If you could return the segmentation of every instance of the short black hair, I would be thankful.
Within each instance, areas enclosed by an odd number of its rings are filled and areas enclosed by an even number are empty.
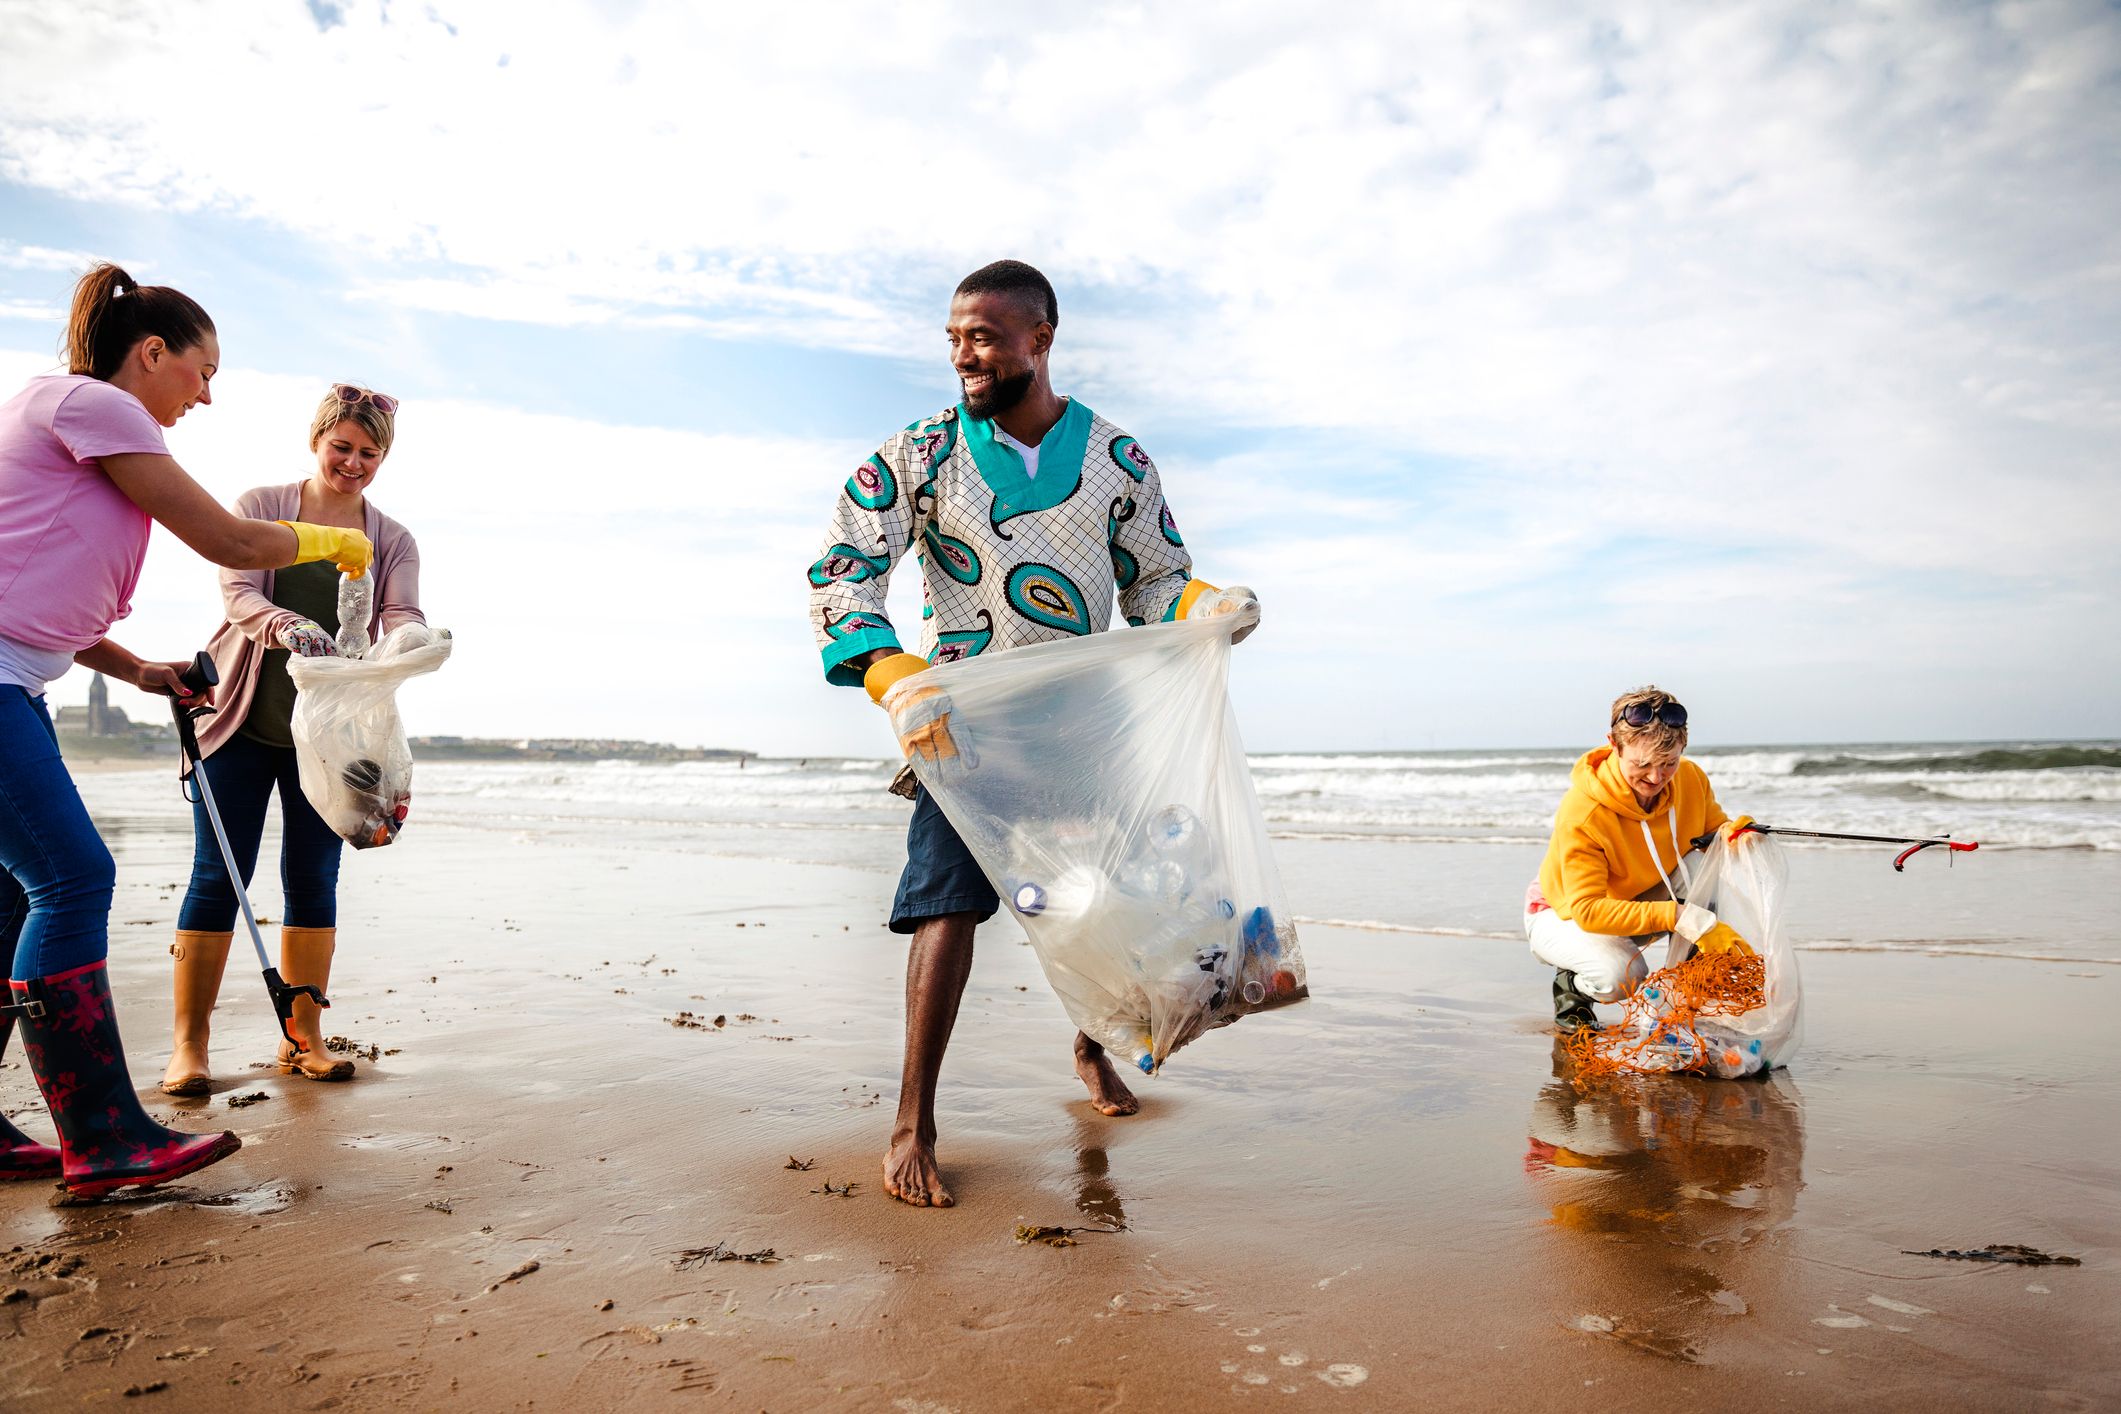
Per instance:
[[[956,288],[955,297],[988,294],[1033,296],[1042,307],[1044,321],[1058,328],[1057,298],[1051,284],[1042,273],[1030,265],[1020,261],[1005,259],[988,264],[965,277]]]

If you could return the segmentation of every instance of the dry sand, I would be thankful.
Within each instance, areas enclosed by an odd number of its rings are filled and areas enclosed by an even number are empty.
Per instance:
[[[2006,961],[1807,954],[1808,1044],[1793,1071],[1768,1083],[1660,1080],[1578,1094],[1555,1075],[1542,972],[1512,944],[1308,930],[1314,1001],[1207,1036],[1141,1085],[1140,1117],[1097,1117],[1069,1070],[1069,1028],[1010,923],[987,927],[943,1084],[941,1154],[960,1206],[914,1211],[886,1199],[877,1183],[897,1082],[902,947],[877,924],[892,881],[870,872],[712,857],[641,843],[428,827],[386,852],[349,856],[332,1030],[383,1049],[351,1085],[322,1085],[245,1068],[271,1044],[270,1010],[239,950],[217,1019],[215,1095],[149,1105],[185,1128],[234,1127],[246,1141],[236,1158],[140,1200],[60,1210],[42,1183],[0,1189],[0,1402],[31,1409],[75,1408],[140,1389],[143,1409],[672,1408],[954,1410],[1282,1407],[2111,1408],[2121,1394],[2121,1218],[2114,1013],[2121,970]],[[121,865],[112,965],[136,1080],[152,1082],[167,1058],[167,935],[190,843],[155,821],[106,820]],[[2022,1268],[1902,1254],[2010,1242],[2081,1257],[2081,1267]],[[0,1103],[34,1134],[50,1134],[16,1049],[0,1075]],[[1018,1224],[1109,1227],[1063,1249],[1015,1242]],[[718,1245],[777,1258],[686,1265],[682,1253]],[[1546,1143],[1588,1157],[1587,1169],[1540,1163]]]

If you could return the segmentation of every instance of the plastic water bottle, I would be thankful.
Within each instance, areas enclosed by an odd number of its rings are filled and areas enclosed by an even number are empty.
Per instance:
[[[1164,808],[1151,819],[1148,829],[1152,846],[1160,852],[1169,855],[1186,855],[1205,842],[1206,832],[1197,817],[1183,806],[1172,805]]]
[[[1028,881],[1017,885],[1011,892],[1012,904],[1020,915],[1028,917],[1039,915],[1045,911],[1047,904],[1046,891],[1037,883]]]
[[[342,657],[363,658],[371,645],[369,626],[373,611],[373,572],[356,577],[341,574],[337,598],[338,629],[334,642]]]
[[[1711,1072],[1721,1078],[1736,1079],[1765,1069],[1764,1045],[1760,1038],[1733,1038],[1723,1039],[1709,1038],[1708,1062]]]
[[[1043,888],[1043,896],[1033,898],[1044,915],[1056,922],[1065,922],[1071,925],[1098,919],[1105,912],[1106,902],[1112,892],[1108,880],[1102,871],[1091,866],[1078,864],[1066,869]]]
[[[1138,885],[1147,896],[1169,903],[1183,902],[1190,894],[1193,885],[1184,866],[1175,859],[1166,858],[1154,862],[1145,867],[1138,876]]]
[[[1702,1058],[1702,1048],[1690,1033],[1673,1028],[1666,1028],[1656,1032],[1644,1050],[1646,1060],[1654,1058],[1661,1068],[1676,1071],[1691,1068]]]
[[[1265,906],[1254,907],[1246,917],[1242,930],[1242,937],[1247,954],[1270,958],[1280,957],[1281,943],[1272,915]]]

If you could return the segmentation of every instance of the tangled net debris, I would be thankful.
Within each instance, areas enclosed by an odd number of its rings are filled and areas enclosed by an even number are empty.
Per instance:
[[[1625,1018],[1618,1027],[1579,1030],[1566,1038],[1578,1080],[1619,1074],[1688,1072],[1736,1075],[1749,1071],[1747,1043],[1701,1027],[1704,1019],[1740,1016],[1766,1003],[1766,964],[1759,956],[1698,954],[1650,975],[1634,995],[1623,1003]]]

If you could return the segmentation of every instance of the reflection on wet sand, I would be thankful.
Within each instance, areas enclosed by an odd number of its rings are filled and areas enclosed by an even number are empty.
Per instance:
[[[1079,1118],[1077,1138],[1077,1210],[1092,1222],[1119,1230],[1127,1227],[1127,1220],[1120,1196],[1110,1181],[1108,1155],[1105,1147],[1102,1124]]]
[[[1749,1310],[1748,1290],[1777,1283],[1782,1257],[1775,1236],[1790,1221],[1801,1188],[1804,1133],[1801,1096],[1784,1071],[1763,1080],[1729,1081],[1686,1076],[1621,1076],[1591,1080],[1579,1091],[1565,1049],[1556,1044],[1552,1077],[1533,1102],[1524,1166],[1551,1227],[1555,1246],[1551,1298],[1563,1323],[1669,1358],[1699,1361],[1717,1323]]]

